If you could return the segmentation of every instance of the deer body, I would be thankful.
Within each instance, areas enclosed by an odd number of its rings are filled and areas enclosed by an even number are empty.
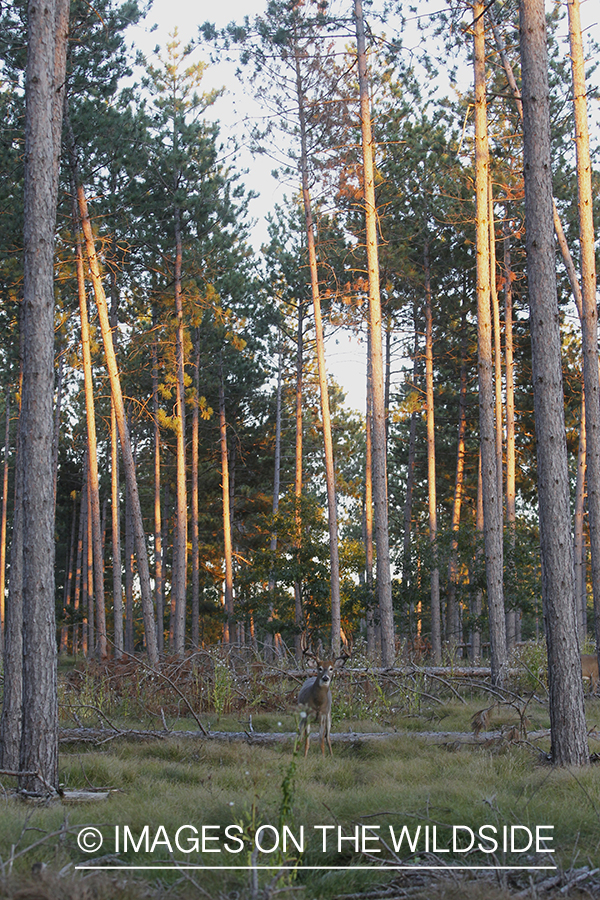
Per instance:
[[[594,693],[597,687],[599,679],[598,657],[594,654],[581,654],[582,673],[582,677],[590,679],[591,692]]]
[[[317,660],[317,675],[309,678],[304,682],[298,697],[298,705],[308,708],[308,714],[305,713],[301,727],[301,734],[304,738],[304,756],[308,754],[310,731],[310,725],[309,718],[310,712],[314,711],[320,726],[320,743],[322,754],[325,755],[324,745],[326,740],[331,755],[333,755],[330,735],[331,729],[331,718],[332,696],[330,691],[335,662]]]

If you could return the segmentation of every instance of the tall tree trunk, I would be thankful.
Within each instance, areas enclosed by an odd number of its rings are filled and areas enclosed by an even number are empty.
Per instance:
[[[274,522],[279,510],[281,456],[281,416],[282,394],[282,368],[283,364],[282,353],[282,337],[280,328],[279,335],[278,364],[276,398],[276,416],[274,462],[272,513]],[[275,591],[276,584],[274,574],[277,545],[277,530],[273,528],[270,541],[271,570],[269,579],[270,607],[274,609]],[[299,633],[295,637],[295,648],[298,643]]]
[[[125,600],[125,651],[130,654],[134,652],[133,591],[134,563],[134,547],[131,497],[128,490],[126,490],[125,499],[125,544],[124,548]]]
[[[94,655],[96,644],[94,604],[93,561],[93,532],[91,490],[91,482],[89,460],[89,454],[88,452],[87,483],[86,544],[85,546],[87,566],[86,564],[86,578],[87,616],[88,625],[87,629],[88,641],[88,659]]]
[[[437,507],[436,484],[435,431],[434,404],[432,303],[429,256],[429,248],[427,242],[424,249],[425,315],[426,326],[425,333],[426,402],[427,440],[428,479],[429,537],[432,557],[430,574],[431,620],[431,632],[432,654],[434,665],[440,665],[442,657],[442,643],[439,574],[437,543]]]
[[[197,331],[195,341],[194,368],[194,396],[192,426],[192,432],[191,499],[191,523],[192,565],[191,610],[192,619],[191,628],[192,648],[197,649],[199,644],[199,606],[200,584],[199,572],[200,568],[199,545],[199,486],[198,477],[199,436],[200,344],[200,337]]]
[[[82,484],[81,495],[79,505],[79,523],[77,543],[74,587],[73,604],[73,624],[72,635],[73,655],[76,656],[83,646],[83,631],[82,616],[80,615],[81,603],[82,564],[83,558],[84,527],[85,523],[85,510],[87,509],[86,492],[86,486]]]
[[[159,417],[158,341],[156,331],[158,325],[156,312],[154,309],[153,314],[152,370],[153,419],[154,431],[154,545],[155,567],[155,587],[157,630],[157,644],[159,653],[164,652],[164,569],[162,531],[161,493],[161,439]]]
[[[331,641],[333,654],[337,656],[340,652],[341,636],[341,625],[337,505],[332,432],[325,355],[315,238],[309,184],[306,121],[304,101],[304,90],[299,53],[296,57],[296,82],[299,117],[301,151],[300,162],[303,202],[315,325],[315,334],[320,391],[324,444],[328,514],[330,561],[331,619]]]
[[[414,408],[411,413],[407,465],[406,492],[403,519],[403,540],[402,585],[403,592],[406,592],[409,586],[411,567],[411,532],[413,492],[415,476],[416,439],[418,412]],[[416,388],[419,371],[418,355],[419,351],[418,343],[417,314],[416,303],[413,307],[414,340],[413,357],[413,387]],[[414,626],[413,622],[414,610],[414,605],[411,599],[409,610],[409,631],[411,638],[414,637]]]
[[[123,619],[123,595],[121,549],[120,494],[118,432],[114,405],[111,400],[111,519],[112,553],[113,595],[114,634],[114,652],[117,659],[122,657],[124,646]]]
[[[500,318],[496,279],[496,241],[491,172],[488,164],[488,198],[489,210],[488,214],[490,253],[490,293],[493,322],[494,350],[494,380],[495,402],[495,429],[496,467],[498,482],[497,492],[500,506],[500,515],[502,520],[503,476],[503,424],[502,401],[502,363]]]
[[[370,660],[374,658],[377,642],[377,632],[374,602],[375,598],[373,572],[374,551],[373,530],[373,472],[372,449],[372,422],[373,418],[372,403],[372,380],[371,365],[370,336],[367,336],[367,374],[365,424],[365,502],[364,522],[365,540],[365,582],[367,593],[366,623],[367,627],[367,655]]]
[[[575,597],[579,639],[581,645],[585,641],[587,632],[587,589],[584,523],[585,481],[586,459],[586,433],[585,410],[585,396],[583,392],[581,407],[575,499],[574,524],[574,553],[575,575]]]
[[[61,407],[62,403],[62,390],[64,370],[64,354],[60,354],[56,388],[56,401],[54,413],[53,453],[53,485],[54,507],[56,508],[57,485],[58,477],[58,462],[60,434]]]
[[[577,167],[579,230],[581,259],[582,301],[582,345],[586,411],[586,461],[587,491],[596,646],[600,659],[600,385],[599,381],[595,252],[592,181],[584,59],[581,28],[579,0],[567,0],[572,69]]]
[[[490,310],[490,251],[488,213],[489,209],[488,196],[489,151],[488,147],[485,60],[484,4],[476,1],[473,5],[474,21],[475,146],[476,192],[477,294],[479,410],[483,498],[487,593],[490,635],[492,680],[494,684],[501,684],[504,679],[507,659],[505,621],[503,597],[503,544],[501,499],[498,495],[498,483],[494,413],[492,326]]]
[[[547,44],[544,0],[528,0],[520,3],[520,41],[523,111],[526,244],[532,350],[534,405],[536,429],[542,587],[548,658],[552,758],[555,764],[563,766],[588,764],[588,754],[581,671],[575,614],[573,552],[569,500],[568,470],[561,363],[561,344],[556,282],[553,217]]]
[[[75,180],[79,210],[86,244],[86,249],[98,312],[100,325],[120,440],[127,486],[131,498],[134,529],[134,533],[146,644],[150,665],[158,665],[158,654],[148,559],[141,507],[134,462],[113,341],[108,315],[108,310],[85,193],[78,179],[76,160],[74,154],[72,133],[69,125],[69,134],[71,149],[71,164]]]
[[[470,657],[473,662],[481,658],[481,630],[480,619],[482,611],[482,598],[483,594],[479,578],[479,571],[482,552],[480,548],[484,533],[483,495],[481,461],[481,450],[478,461],[478,482],[475,515],[475,529],[476,547],[472,562],[470,577],[470,592],[471,596],[470,609],[471,624],[470,631]]]
[[[183,656],[185,647],[186,598],[187,588],[187,500],[185,438],[186,433],[185,410],[184,334],[183,308],[181,283],[182,275],[182,255],[181,214],[179,208],[175,208],[175,234],[176,248],[174,277],[175,287],[175,307],[177,323],[176,348],[177,470],[177,511],[173,558],[175,595],[174,648],[176,654]]]
[[[3,696],[2,715],[0,721],[0,764],[4,769],[19,770],[20,749],[22,726],[23,675],[22,668],[23,642],[23,548],[22,493],[23,487],[20,430],[20,416],[17,426],[13,524],[10,558],[8,597],[5,612],[5,639],[3,659]]]
[[[63,623],[61,627],[59,650],[60,653],[67,653],[69,644],[68,637],[68,626],[69,612],[72,606],[72,589],[74,581],[74,571],[77,535],[77,508],[76,495],[74,492],[73,499],[73,507],[72,524],[67,566],[63,599]]]
[[[73,190],[73,205],[72,214],[74,229],[76,233],[76,262],[81,331],[82,358],[83,364],[87,430],[88,466],[88,479],[91,514],[94,591],[96,606],[97,652],[100,659],[107,658],[106,620],[104,586],[104,566],[100,517],[99,480],[98,471],[96,431],[89,326],[82,246],[79,234],[79,226],[75,194]]]
[[[553,198],[552,202],[554,227],[563,262],[568,275],[574,299],[581,319],[582,311],[582,294],[575,267],[566,239],[556,204]],[[487,9],[492,26],[495,41],[515,102],[519,116],[523,120],[523,104],[521,94],[506,52],[506,48],[500,32],[494,19],[493,6],[488,4]]]
[[[40,6],[31,0],[28,4],[28,42],[26,82],[24,210],[23,383],[21,413],[21,441],[23,484],[23,712],[20,757],[20,771],[33,773],[19,777],[19,786],[22,790],[52,792],[58,788],[58,725],[54,577],[54,505],[52,464],[54,372],[54,247],[69,6],[64,0],[49,0],[47,6]]]
[[[459,416],[457,446],[457,457],[454,494],[452,512],[452,534],[448,567],[447,622],[448,637],[451,647],[455,647],[461,639],[461,630],[460,611],[456,596],[458,581],[458,535],[460,524],[464,479],[464,474],[467,398],[466,345],[467,341],[466,310],[463,302],[461,317],[461,355],[459,401]]]
[[[514,555],[516,544],[516,476],[515,409],[512,295],[512,286],[513,276],[510,249],[510,231],[507,207],[505,214],[503,249],[504,283],[505,356],[506,422],[506,515],[510,548],[511,570],[510,585],[515,586],[516,573],[514,569]],[[520,633],[520,611],[512,606],[506,610],[507,650],[512,649],[517,643]]]
[[[219,408],[221,463],[222,481],[222,515],[224,538],[224,558],[225,568],[224,591],[224,602],[226,618],[224,633],[224,643],[231,643],[234,639],[234,631],[233,566],[231,526],[229,472],[229,462],[228,457],[224,378],[222,365],[221,361],[219,376]]]
[[[302,405],[303,399],[303,350],[304,316],[305,307],[304,301],[300,299],[298,305],[297,347],[296,371],[295,406],[295,481],[294,486],[295,508],[295,553],[299,556],[302,543],[302,524],[301,505],[303,481],[303,413]],[[302,590],[301,581],[296,580],[294,584],[295,614],[295,624],[297,632],[295,639],[295,654],[298,661],[302,658],[302,650],[301,631],[304,625],[304,620],[302,604]]]
[[[394,621],[392,600],[388,521],[386,431],[382,344],[382,322],[377,241],[377,212],[375,196],[374,167],[374,142],[372,134],[362,0],[355,0],[354,11],[356,26],[364,184],[367,260],[369,287],[369,320],[371,339],[372,388],[373,406],[373,477],[374,521],[376,556],[377,589],[379,596],[383,666],[392,666],[395,659]]]
[[[4,455],[2,503],[0,529],[0,655],[3,651],[4,647],[5,615],[5,588],[6,566],[6,541],[7,529],[8,495],[9,453],[10,427],[10,395],[7,389],[6,398]]]

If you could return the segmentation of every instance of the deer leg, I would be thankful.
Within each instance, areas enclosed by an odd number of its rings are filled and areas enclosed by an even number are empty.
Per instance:
[[[331,728],[331,718],[330,714],[327,714],[326,719],[325,735],[327,740],[327,742],[329,749],[330,755],[333,756],[333,754],[330,734]]]
[[[304,757],[306,757],[308,752],[309,747],[310,733],[310,723],[309,718],[307,715],[302,721],[302,731],[304,739]]]

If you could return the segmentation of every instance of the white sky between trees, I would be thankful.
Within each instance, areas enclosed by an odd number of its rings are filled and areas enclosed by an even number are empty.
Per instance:
[[[270,174],[276,163],[267,156],[253,156],[243,144],[244,118],[261,117],[262,111],[258,103],[236,77],[234,64],[223,61],[210,66],[205,75],[206,89],[225,87],[225,93],[208,114],[220,122],[222,143],[235,138],[242,145],[235,162],[236,170],[247,169],[247,173],[242,175],[242,181],[259,195],[251,204],[250,213],[255,222],[250,240],[257,251],[267,238],[266,216],[292,192],[291,186],[277,181]],[[195,0],[155,0],[145,22],[128,31],[126,38],[151,59],[155,47],[164,48],[176,27],[182,45],[197,37],[199,25],[207,20],[220,28],[232,21],[241,22],[246,15],[250,18],[264,13],[268,0],[224,0],[214,3],[199,3]],[[366,347],[347,332],[338,332],[327,344],[327,370],[347,393],[347,406],[365,412]],[[600,4],[595,0],[584,0],[581,5],[582,27],[600,40]],[[414,48],[416,56],[422,36],[417,33],[413,20],[409,20],[404,40],[405,46]],[[440,0],[418,0],[419,15],[427,16],[448,5]],[[593,99],[590,104],[592,127],[600,128],[600,103]],[[471,67],[466,65],[460,75],[461,89],[468,90],[472,79]],[[208,49],[201,48],[193,57],[208,60]],[[442,78],[442,90],[448,92],[448,81]],[[352,0],[346,0],[350,14],[353,7]],[[398,370],[400,363],[399,359],[392,368]],[[389,24],[385,29],[390,34],[393,28]],[[596,221],[596,236],[600,227]],[[367,19],[371,12],[366,8]]]

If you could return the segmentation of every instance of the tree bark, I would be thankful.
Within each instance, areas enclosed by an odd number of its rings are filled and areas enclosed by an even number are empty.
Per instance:
[[[549,699],[553,762],[559,766],[584,765],[588,763],[588,753],[581,672],[575,615],[574,574],[561,361],[561,346],[556,281],[552,197],[551,152],[546,22],[543,0],[528,0],[520,3],[520,41],[523,111],[526,240],[536,435],[543,606],[548,649]]]
[[[365,424],[365,502],[364,522],[365,542],[365,584],[367,592],[366,624],[367,630],[367,655],[370,660],[374,659],[377,642],[377,628],[375,618],[375,597],[373,573],[374,550],[373,531],[373,480],[372,435],[373,414],[372,405],[372,385],[370,337],[367,338],[367,374]]]
[[[490,307],[490,267],[488,205],[489,150],[488,146],[485,61],[484,3],[476,1],[473,6],[474,18],[475,146],[476,190],[477,301],[479,409],[487,592],[490,636],[492,680],[494,684],[501,684],[504,679],[507,659],[505,621],[503,597],[503,545],[501,499],[498,495],[498,483],[494,413],[492,330]]]
[[[579,640],[581,645],[585,642],[587,631],[587,589],[584,523],[585,483],[586,457],[585,397],[583,394],[581,406],[575,499],[574,526],[575,595]]]
[[[45,7],[30,0],[28,7],[28,44],[26,82],[24,209],[23,384],[21,410],[21,440],[23,488],[23,712],[20,754],[20,769],[37,774],[19,777],[19,788],[31,791],[55,792],[58,787],[58,726],[54,578],[53,408],[54,382],[54,235],[55,231],[67,33],[69,8],[65,0],[50,0]]]
[[[461,355],[459,401],[459,416],[457,446],[457,457],[454,494],[452,512],[452,534],[448,567],[447,622],[448,639],[452,649],[459,643],[461,636],[461,621],[459,605],[456,596],[458,581],[458,535],[460,524],[464,479],[467,395],[466,344],[467,340],[466,313],[463,303],[461,319]]]
[[[516,464],[515,419],[514,363],[512,305],[512,286],[513,276],[510,249],[510,235],[508,219],[506,217],[504,225],[503,254],[504,278],[505,357],[506,415],[506,516],[511,555],[511,576],[510,583],[514,585],[516,576],[513,559],[516,543]],[[520,610],[511,606],[506,612],[507,649],[511,650],[516,644],[520,634]],[[508,216],[508,208],[504,214]]]
[[[440,665],[442,657],[442,639],[439,574],[437,542],[437,506],[436,483],[435,432],[433,369],[433,336],[431,282],[430,277],[429,248],[426,241],[424,252],[425,306],[425,364],[426,386],[426,412],[428,480],[429,537],[431,552],[430,585],[431,613],[431,631],[432,657],[434,665]]]
[[[488,216],[490,251],[490,292],[493,322],[494,350],[494,380],[495,402],[495,429],[496,467],[498,482],[497,492],[500,506],[500,514],[502,518],[503,476],[503,424],[502,401],[502,362],[500,317],[496,278],[496,238],[494,216],[494,206],[491,173],[488,164],[488,195],[489,211]]]
[[[224,603],[226,618],[224,633],[224,643],[231,643],[234,639],[234,625],[233,572],[230,502],[229,469],[224,380],[223,371],[221,362],[219,374],[219,414],[222,484],[222,515],[224,539],[224,561],[225,565],[224,592]]]
[[[597,652],[600,656],[600,384],[599,380],[595,252],[592,181],[584,57],[583,51],[579,0],[567,0],[573,86],[578,195],[579,232],[581,259],[582,303],[582,345],[585,405],[587,500],[588,507],[595,631]]]
[[[341,644],[341,626],[337,505],[332,432],[325,355],[318,271],[309,183],[304,90],[299,54],[296,54],[296,82],[301,144],[300,164],[303,202],[315,325],[315,334],[320,391],[324,444],[328,515],[330,559],[331,624],[331,640],[333,655],[339,655]]]
[[[112,552],[113,598],[114,633],[114,646],[115,658],[119,659],[123,656],[124,643],[123,620],[123,597],[122,574],[121,544],[120,489],[118,433],[114,404],[111,399],[111,518]]]
[[[85,193],[78,180],[76,163],[72,149],[72,164],[76,186],[79,210],[86,244],[86,249],[98,312],[107,366],[122,452],[127,486],[131,498],[136,554],[137,558],[146,645],[150,665],[158,665],[158,654],[147,550],[144,531],[142,514],[134,462],[116,358],[108,315],[108,311]],[[69,140],[73,148],[72,134]]]
[[[22,463],[20,449],[20,417],[17,427],[13,525],[10,558],[9,583],[8,595],[5,613],[5,640],[3,660],[3,695],[2,716],[0,722],[0,763],[3,768],[19,770],[22,718],[23,674],[22,670],[23,636],[23,609],[22,602],[23,578]]]
[[[87,430],[88,466],[88,479],[91,514],[94,591],[96,605],[97,651],[100,660],[107,657],[106,620],[104,586],[104,569],[100,512],[99,485],[96,430],[89,328],[82,245],[79,235],[79,225],[75,195],[73,191],[73,206],[72,215],[76,240],[76,264],[81,330],[82,360],[83,364]]]
[[[186,430],[185,399],[184,330],[181,280],[182,276],[182,256],[181,211],[175,208],[175,235],[176,247],[174,276],[175,298],[175,308],[177,324],[176,339],[176,371],[177,467],[177,510],[173,557],[175,618],[174,623],[174,650],[177,655],[183,656],[185,647],[186,598],[187,590],[187,500],[185,438]]]
[[[200,342],[200,337],[198,332],[195,339],[194,370],[194,394],[192,428],[192,443],[191,450],[192,454],[191,473],[191,530],[192,564],[191,607],[191,642],[194,649],[198,649],[199,639],[199,602],[200,590],[199,521],[199,474],[198,470],[199,438]]]
[[[367,260],[369,287],[369,324],[371,339],[373,430],[372,440],[373,468],[374,528],[375,533],[377,590],[379,598],[382,656],[382,666],[392,666],[395,659],[394,619],[392,600],[388,518],[386,428],[382,340],[382,321],[377,240],[377,212],[375,194],[374,165],[374,141],[372,133],[362,0],[355,0],[354,11],[356,29],[363,164]]]
[[[5,615],[5,588],[6,566],[6,546],[8,499],[9,450],[10,430],[10,395],[7,389],[6,398],[5,422],[4,460],[3,473],[3,485],[0,530],[0,655],[3,651],[4,647]]]
[[[295,400],[295,475],[294,488],[295,510],[295,533],[294,548],[298,558],[302,544],[302,524],[301,505],[303,482],[303,412],[302,408],[303,394],[303,351],[304,317],[305,307],[303,299],[298,299],[298,308],[296,371]],[[295,637],[295,655],[297,660],[302,660],[302,645],[301,634],[304,624],[304,619],[302,603],[302,581],[296,580],[294,584],[294,619],[297,633]]]

